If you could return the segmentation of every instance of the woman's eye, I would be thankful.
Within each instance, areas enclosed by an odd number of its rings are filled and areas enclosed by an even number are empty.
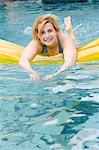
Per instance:
[[[52,30],[50,29],[47,31],[52,32]]]
[[[46,32],[42,31],[42,35]]]

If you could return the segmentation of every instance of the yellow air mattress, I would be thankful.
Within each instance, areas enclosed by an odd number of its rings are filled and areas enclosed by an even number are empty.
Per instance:
[[[7,63],[18,63],[20,56],[24,48],[24,47],[21,46],[10,42],[9,41],[1,40],[0,41],[0,62]],[[99,60],[99,38],[95,39],[91,41],[77,49],[78,54],[77,57],[77,61],[80,62],[90,61],[95,60]],[[58,54],[60,55],[52,56],[45,56],[37,55],[33,61],[33,63],[38,64],[56,64],[54,63],[58,64],[63,62],[63,59],[62,54]]]

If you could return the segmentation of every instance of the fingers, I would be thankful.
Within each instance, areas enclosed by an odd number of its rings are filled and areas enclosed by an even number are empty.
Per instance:
[[[42,79],[44,80],[48,80],[50,78],[47,76]]]
[[[39,80],[40,78],[40,76],[36,73],[34,74],[30,74],[29,77],[30,75],[30,79],[35,80]],[[43,78],[43,80],[47,80],[52,78],[54,75],[51,74],[46,76]]]
[[[54,76],[52,75],[47,75],[47,76],[43,78],[43,80],[47,80],[52,78]]]
[[[37,73],[33,74],[33,73],[29,75],[30,77],[30,79],[35,80],[39,80],[40,78],[40,77]]]

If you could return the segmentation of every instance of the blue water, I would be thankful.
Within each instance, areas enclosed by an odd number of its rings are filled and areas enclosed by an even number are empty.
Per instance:
[[[62,74],[54,78],[47,81],[43,81],[43,77],[49,73],[51,73],[59,69],[61,65],[33,65],[34,69],[38,71],[42,79],[38,81],[34,81],[29,78],[27,73],[21,69],[18,65],[6,64],[0,64],[0,150],[68,150],[99,150],[99,61],[92,61],[94,62],[79,63],[67,70]],[[39,2],[27,1],[28,2],[20,1],[16,1],[12,3],[8,2],[0,3],[0,38],[14,42],[22,45],[26,45],[31,39],[31,28],[35,18],[43,13],[53,13],[59,16],[60,20],[59,21],[60,26],[64,31],[64,27],[62,23],[64,16],[71,15],[73,19],[73,26],[80,43],[80,45],[96,37],[99,37],[99,3],[90,2],[81,4],[65,4],[45,5]]]

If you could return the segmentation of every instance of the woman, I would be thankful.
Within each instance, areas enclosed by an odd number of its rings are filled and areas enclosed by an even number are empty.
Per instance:
[[[56,72],[53,74],[48,75],[43,79],[47,80],[50,78],[51,78],[62,72],[67,68],[70,66],[74,65],[76,61],[76,54],[77,56],[76,49],[76,43],[74,34],[72,28],[71,23],[71,19],[70,17],[66,17],[64,20],[64,23],[66,27],[66,32],[64,33],[62,33],[57,23],[57,18],[55,15],[49,14],[44,14],[38,18],[34,24],[33,29],[33,40],[27,45],[22,54],[20,58],[19,65],[25,69],[29,72],[30,77],[36,80],[40,79],[40,77],[38,73],[32,68],[31,62],[37,54],[40,54],[45,55],[45,52],[49,57],[59,54],[61,51],[63,54],[64,62],[60,69]]]

